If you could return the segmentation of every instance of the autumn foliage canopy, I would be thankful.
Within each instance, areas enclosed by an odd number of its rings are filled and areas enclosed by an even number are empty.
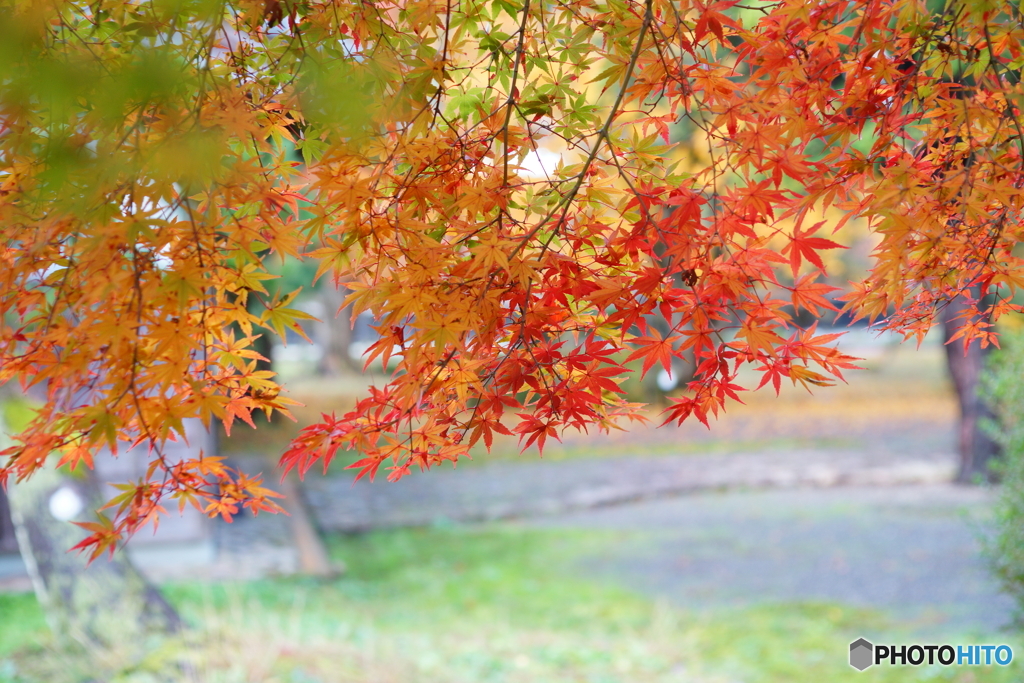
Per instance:
[[[347,288],[354,312],[371,311],[380,335],[366,360],[385,363],[392,375],[348,412],[306,428],[282,457],[282,466],[304,471],[343,450],[358,452],[357,475],[401,477],[411,468],[458,460],[476,442],[511,433],[539,448],[566,430],[608,429],[642,414],[620,389],[628,361],[641,360],[644,372],[684,355],[696,365],[695,377],[665,411],[665,421],[709,420],[745,390],[736,374],[750,365],[764,385],[829,383],[855,363],[834,348],[835,337],[793,320],[840,307],[911,337],[925,334],[939,305],[961,294],[979,299],[961,334],[990,342],[992,321],[1015,307],[1011,298],[1024,281],[1024,261],[1013,252],[1022,235],[1024,129],[1021,116],[1024,25],[1016,4],[978,0],[104,0],[0,1],[0,374],[0,380],[44,386],[49,399],[34,421],[0,457],[0,481],[30,477],[55,452],[63,463],[88,466],[97,447],[150,443],[151,466],[91,528],[85,547],[98,554],[151,520],[162,505],[194,503],[212,515],[276,507],[259,483],[209,457],[171,463],[161,455],[167,439],[182,438],[185,417],[252,423],[252,413],[289,410],[272,373],[256,369],[255,335],[301,328],[293,296],[268,295],[271,259],[312,259],[321,276]],[[826,256],[840,247],[833,233],[849,221],[861,222],[875,237],[872,271],[840,292],[825,281]]]

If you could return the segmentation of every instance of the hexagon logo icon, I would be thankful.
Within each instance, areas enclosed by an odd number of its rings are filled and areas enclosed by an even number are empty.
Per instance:
[[[873,665],[873,644],[863,638],[860,638],[850,644],[850,649],[849,662],[851,666],[860,671],[864,670]]]

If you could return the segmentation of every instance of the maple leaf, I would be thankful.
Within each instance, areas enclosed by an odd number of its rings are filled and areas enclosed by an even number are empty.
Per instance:
[[[97,522],[72,522],[78,527],[90,532],[90,535],[70,548],[71,551],[77,550],[89,553],[89,560],[92,561],[100,557],[105,551],[112,557],[117,548],[117,543],[121,539],[121,535],[115,527],[113,521],[104,516],[100,515]]]
[[[514,248],[515,242],[510,240],[501,240],[497,232],[493,232],[487,239],[481,241],[477,246],[473,247],[471,251],[480,261],[482,269],[488,272],[496,266],[508,271],[510,267],[508,258],[508,254]]]
[[[486,447],[489,451],[493,444],[493,436],[494,432],[510,436],[513,433],[509,430],[497,420],[493,419],[481,419],[476,424],[472,432],[469,445],[472,446],[482,437]]]
[[[811,236],[821,228],[826,223],[822,221],[805,230],[796,227],[789,242],[782,250],[782,254],[789,253],[790,264],[793,276],[797,276],[804,258],[818,268],[824,270],[825,266],[817,251],[827,249],[845,249],[846,247],[825,238]]]
[[[651,336],[647,336],[634,338],[631,342],[640,346],[627,357],[627,362],[643,357],[642,375],[646,375],[648,371],[656,362],[660,362],[665,371],[671,376],[672,370],[672,359],[676,352],[673,345],[680,340],[682,336],[661,337],[659,332],[655,331]]]
[[[798,381],[809,391],[808,383],[818,386],[833,386],[834,382],[820,374],[810,370],[806,366],[796,365],[789,366],[789,375],[795,385]]]
[[[223,520],[229,523],[233,522],[234,516],[238,513],[239,505],[239,501],[230,495],[222,495],[210,501],[204,509],[204,513],[211,517],[221,516]]]
[[[830,293],[841,289],[818,281],[814,274],[807,274],[797,279],[791,290],[791,299],[795,310],[798,311],[802,308],[815,316],[821,316],[821,309],[835,311],[839,310],[832,301],[825,297]]]
[[[288,308],[289,304],[300,294],[301,288],[280,299],[275,298],[267,307],[260,317],[260,322],[269,324],[281,338],[283,344],[287,345],[286,329],[292,329],[308,342],[313,343],[298,322],[300,320],[311,320],[318,321],[314,316],[298,309]]]
[[[57,464],[58,469],[66,465],[68,465],[73,473],[79,464],[84,463],[88,469],[93,469],[94,465],[93,449],[83,442],[77,444],[66,448]]]
[[[542,453],[545,442],[548,436],[550,436],[560,441],[557,431],[557,423],[552,421],[544,421],[539,419],[532,415],[522,413],[518,415],[523,421],[515,427],[514,431],[519,434],[521,442],[525,439],[523,446],[524,451],[528,448],[535,442],[537,442],[538,452]]]
[[[772,362],[761,365],[757,370],[764,373],[756,389],[764,387],[767,383],[771,382],[777,396],[781,392],[781,378],[789,375],[789,370],[782,362]]]
[[[737,332],[737,336],[745,338],[750,352],[756,355],[760,352],[771,356],[776,346],[784,340],[767,324],[765,319],[749,318],[744,323],[741,329]]]

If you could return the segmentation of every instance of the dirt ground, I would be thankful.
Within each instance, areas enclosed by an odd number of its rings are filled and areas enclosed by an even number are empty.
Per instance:
[[[524,523],[553,528],[605,529],[616,532],[618,541],[581,563],[580,575],[617,582],[689,609],[713,609],[785,602],[833,602],[875,609],[921,633],[951,630],[992,634],[1009,623],[1013,606],[986,570],[979,545],[991,492],[976,488],[947,484],[926,486],[866,487],[704,493],[557,515]]]

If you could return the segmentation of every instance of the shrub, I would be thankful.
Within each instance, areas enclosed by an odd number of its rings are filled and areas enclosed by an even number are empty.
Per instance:
[[[986,554],[1005,591],[1015,599],[1018,608],[1017,619],[1018,628],[1024,627],[1024,380],[1024,330],[1016,330],[1000,335],[1001,349],[992,355],[982,381],[982,390],[985,397],[994,407],[999,423],[986,425],[1003,447],[1003,459],[992,464],[1002,482],[995,504],[993,517],[994,531],[984,538]]]

